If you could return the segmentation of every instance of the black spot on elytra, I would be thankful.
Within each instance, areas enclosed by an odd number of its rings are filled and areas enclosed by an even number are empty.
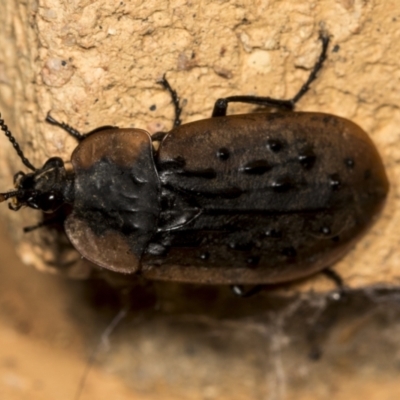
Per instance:
[[[249,251],[253,248],[254,244],[255,243],[249,242],[242,242],[244,243],[236,242],[231,242],[230,244],[229,242],[229,247],[234,250],[245,251]]]
[[[368,170],[365,170],[364,174],[364,178],[365,180],[369,180],[371,178],[372,174],[372,173],[370,169],[366,169]]]
[[[331,240],[336,243],[340,241],[340,237],[338,235],[333,237],[332,238]]]
[[[272,228],[273,229],[267,229],[265,232],[265,236],[276,239],[281,238],[283,236],[281,231],[277,230]]]
[[[341,186],[341,182],[339,174],[335,173],[335,174],[330,175],[329,179],[329,183],[332,189],[334,190],[338,190]]]
[[[206,168],[208,169],[192,170],[185,170],[178,172],[182,175],[188,177],[194,177],[206,179],[215,179],[217,174],[215,170],[211,168]]]
[[[251,175],[261,175],[265,173],[271,169],[272,168],[268,162],[269,161],[263,160],[256,160],[248,163],[244,165],[239,168],[239,172]]]
[[[284,143],[281,141],[277,139],[269,139],[267,142],[267,147],[272,151],[276,153],[277,152],[281,151],[284,146]]]
[[[210,253],[206,251],[202,253],[201,252],[200,256],[199,256],[201,260],[205,261],[209,259],[210,255]]]
[[[298,156],[298,160],[303,168],[307,169],[311,169],[314,165],[316,161],[316,156],[312,148],[307,148],[299,152]]]
[[[289,258],[293,258],[297,256],[297,252],[295,248],[291,246],[283,248],[282,253],[285,256]]]
[[[273,181],[272,186],[271,184],[273,190],[277,193],[283,193],[288,191],[294,188],[294,182],[288,177],[278,178],[274,183]]]
[[[191,235],[190,233],[186,233],[188,234],[178,236],[173,238],[173,240],[170,247],[187,248],[193,248],[200,247],[203,243],[201,238],[196,235]]]
[[[244,191],[239,188],[235,187],[230,187],[228,188],[219,190],[209,191],[210,190],[204,191],[196,191],[196,194],[203,197],[208,198],[212,198],[216,199],[220,198],[225,199],[232,199],[240,197],[244,192]]]
[[[322,228],[321,226],[320,232],[325,235],[330,235],[331,233],[331,229],[329,227],[325,226],[323,226]]]
[[[251,256],[249,257],[248,257],[246,261],[249,266],[253,266],[253,267],[258,265],[260,261],[260,256]]]
[[[221,160],[224,161],[228,159],[230,155],[229,150],[226,148],[221,148],[216,152],[216,156]]]
[[[343,161],[345,161],[345,165],[350,169],[353,169],[355,165],[354,159],[350,158],[347,158]]]

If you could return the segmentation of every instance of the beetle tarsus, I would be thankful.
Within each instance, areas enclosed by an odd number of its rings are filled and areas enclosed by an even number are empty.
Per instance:
[[[19,205],[15,205],[11,203],[8,203],[8,208],[13,211],[17,211],[23,206]]]
[[[279,110],[293,111],[296,104],[304,94],[308,91],[311,84],[316,78],[319,71],[321,69],[326,58],[327,49],[329,44],[329,36],[325,33],[321,31],[319,38],[322,42],[322,51],[307,80],[296,95],[291,99],[285,100],[275,99],[270,97],[250,96],[232,96],[225,98],[221,98],[216,101],[213,110],[212,117],[226,116],[228,105],[229,103],[238,102],[248,104],[252,104],[267,107],[281,109]]]
[[[182,107],[180,105],[180,99],[177,93],[171,86],[167,80],[165,74],[164,74],[162,78],[158,83],[162,85],[169,93],[171,97],[174,107],[175,112],[175,116],[173,126],[176,127],[180,125],[181,125],[181,121],[180,116],[182,111]]]

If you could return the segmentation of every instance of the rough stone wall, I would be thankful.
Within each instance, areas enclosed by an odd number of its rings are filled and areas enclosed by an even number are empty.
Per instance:
[[[0,3],[0,23],[2,27],[0,38],[0,111],[33,165],[41,165],[49,156],[59,156],[68,161],[76,143],[61,130],[44,122],[47,112],[83,132],[105,124],[144,128],[152,132],[171,127],[173,109],[169,97],[156,82],[165,73],[184,103],[183,121],[193,121],[209,116],[216,98],[236,94],[255,94],[283,98],[291,97],[303,83],[320,50],[318,35],[320,28],[328,31],[332,37],[328,60],[311,90],[298,104],[298,110],[321,111],[346,117],[361,125],[371,136],[383,157],[391,183],[391,192],[382,216],[372,229],[349,255],[335,267],[349,286],[356,287],[371,285],[397,285],[399,277],[399,220],[397,187],[398,177],[399,98],[400,8],[395,0],[352,0],[292,1],[288,0],[166,1],[95,1],[15,0]],[[40,269],[55,271],[54,265],[60,262],[73,266],[65,269],[67,275],[84,277],[87,271],[76,253],[59,245],[60,237],[45,230],[23,235],[22,227],[36,222],[41,217],[31,209],[12,214],[4,204],[0,211],[24,261]],[[23,167],[5,138],[0,138],[0,186],[4,191],[12,188],[12,175]],[[306,283],[319,290],[330,287],[323,277]],[[251,111],[249,106],[233,105],[230,113]]]

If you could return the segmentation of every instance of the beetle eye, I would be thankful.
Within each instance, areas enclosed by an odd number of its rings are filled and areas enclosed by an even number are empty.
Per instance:
[[[37,197],[37,201],[36,202],[39,208],[44,212],[53,212],[57,210],[64,202],[63,196],[58,192],[54,191],[50,191],[42,194]]]

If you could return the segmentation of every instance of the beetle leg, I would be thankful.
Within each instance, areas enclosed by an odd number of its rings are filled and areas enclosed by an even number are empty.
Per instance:
[[[160,84],[168,91],[171,97],[174,106],[175,114],[174,123],[174,127],[178,127],[181,123],[180,114],[181,116],[182,109],[180,105],[180,101],[179,96],[178,96],[176,91],[172,89],[172,88],[166,78],[164,74],[162,78],[158,83]]]
[[[169,132],[157,132],[153,134],[152,133],[151,138],[152,142],[156,141],[157,142],[161,142],[168,133]]]
[[[345,297],[346,295],[346,287],[341,276],[335,271],[330,268],[325,269],[320,272],[323,274],[329,279],[334,282],[337,288],[337,292],[331,297],[335,300],[339,300]]]
[[[15,186],[17,183],[18,182],[20,182],[20,180],[24,175],[25,177],[25,173],[21,171],[18,172],[14,175],[13,182]]]
[[[107,126],[103,126],[96,128],[93,130],[85,134],[81,134],[81,138],[77,140],[82,140],[95,133],[97,133],[101,131],[115,129],[119,129],[119,127],[117,126],[109,125],[105,125]]]
[[[24,227],[23,230],[24,233],[28,233],[40,228],[51,225],[56,222],[57,222],[57,219],[55,218],[51,218],[42,221],[34,225]]]
[[[8,208],[13,211],[17,211],[23,206],[19,205],[15,205],[11,203],[8,203]]]
[[[333,282],[334,282],[338,289],[341,291],[343,290],[345,286],[342,278],[337,272],[329,268],[327,268],[321,271],[322,275],[323,274],[329,279]]]
[[[233,102],[237,102],[249,104],[253,104],[262,106],[278,108],[285,110],[292,111],[294,108],[294,103],[292,103],[292,100],[283,100],[275,99],[268,97],[250,96],[232,96],[225,98],[221,98],[216,101],[213,110],[212,117],[225,116],[227,112],[227,108],[229,103]]]
[[[316,79],[318,71],[321,69],[326,58],[326,55],[329,42],[329,36],[323,32],[321,32],[319,38],[322,43],[322,48],[321,53],[308,78],[299,91],[292,99],[284,100],[276,99],[268,97],[250,96],[232,96],[225,98],[221,98],[216,101],[213,110],[212,117],[226,116],[228,104],[232,102],[237,102],[249,104],[253,104],[268,107],[272,107],[290,111],[294,109],[295,105],[298,101],[309,89],[311,83]]]
[[[49,123],[53,125],[57,126],[63,129],[69,134],[75,138],[79,141],[82,141],[85,137],[85,135],[83,135],[77,130],[67,124],[63,122],[60,122],[56,120],[48,113],[45,120]]]
[[[15,150],[17,154],[21,160],[24,165],[33,171],[36,171],[36,169],[25,156],[18,143],[5,123],[3,119],[1,119],[1,113],[0,115],[0,129],[5,132],[4,133],[7,138],[8,138]]]
[[[59,127],[63,129],[68,133],[79,141],[81,141],[93,134],[101,131],[113,129],[119,129],[119,127],[110,125],[103,126],[96,128],[93,130],[85,134],[80,133],[79,131],[67,124],[63,122],[60,122],[56,120],[48,113],[46,117],[46,122]]]

